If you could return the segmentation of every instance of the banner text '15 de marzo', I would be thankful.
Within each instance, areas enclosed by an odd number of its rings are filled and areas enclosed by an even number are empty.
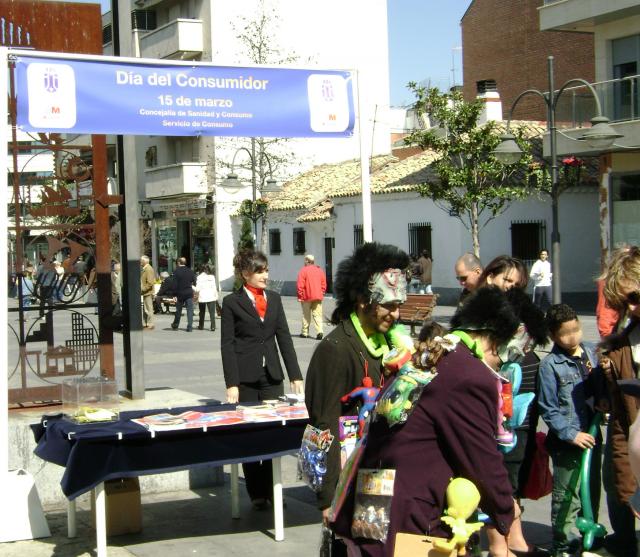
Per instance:
[[[353,80],[350,71],[249,67],[224,67],[194,64],[186,65],[169,64],[121,63],[111,58],[86,60],[31,56],[16,56],[16,86],[18,106],[17,125],[24,131],[45,131],[67,133],[142,135],[205,135],[249,137],[347,137],[353,134],[354,121]]]

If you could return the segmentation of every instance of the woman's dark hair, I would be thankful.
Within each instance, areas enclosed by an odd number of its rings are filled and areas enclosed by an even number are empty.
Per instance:
[[[493,259],[484,269],[478,280],[478,285],[483,286],[487,286],[487,277],[492,276],[493,277],[511,270],[517,270],[519,273],[519,280],[514,287],[522,289],[526,288],[528,281],[528,274],[525,264],[519,259],[505,255],[501,255]]]
[[[234,270],[237,278],[243,282],[245,281],[241,273],[245,271],[251,274],[264,271],[268,268],[268,260],[263,252],[252,250],[244,250],[236,254],[233,261]]]
[[[578,319],[577,313],[573,308],[566,304],[561,303],[553,305],[547,310],[546,319],[547,325],[551,334],[554,335],[564,323]]]
[[[471,293],[462,306],[460,306],[450,321],[451,330],[457,329],[472,332],[478,332],[484,334],[497,346],[507,343],[515,334],[518,328],[520,321],[506,295],[498,287],[482,287]]]
[[[212,271],[211,266],[208,264],[203,264],[201,267],[201,272],[206,274],[209,275],[213,274]]]
[[[336,306],[331,318],[331,323],[336,325],[341,321],[348,318],[355,309],[358,301],[369,300],[369,280],[374,273],[383,271],[390,268],[397,268],[404,272],[409,264],[409,258],[406,253],[395,246],[373,242],[364,244],[356,248],[352,254],[341,261],[338,266],[334,281],[334,291],[336,299]]]

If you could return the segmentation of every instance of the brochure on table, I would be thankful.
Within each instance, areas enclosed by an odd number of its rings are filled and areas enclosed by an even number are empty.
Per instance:
[[[299,419],[308,419],[307,409],[304,403],[290,405],[286,404],[280,405],[238,406],[233,410],[210,412],[188,411],[178,414],[162,413],[130,420],[152,431],[163,431],[205,428],[238,424],[280,421]]]

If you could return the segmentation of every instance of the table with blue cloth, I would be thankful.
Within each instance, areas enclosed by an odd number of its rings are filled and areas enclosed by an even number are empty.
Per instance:
[[[35,454],[44,460],[63,466],[65,470],[61,482],[62,491],[70,502],[68,515],[69,537],[75,535],[75,498],[91,489],[95,490],[97,551],[98,557],[106,556],[106,529],[104,480],[170,472],[204,466],[231,464],[232,517],[239,518],[238,481],[238,463],[272,459],[273,467],[275,539],[280,542],[284,537],[280,456],[296,453],[299,448],[307,419],[300,419],[245,423],[204,428],[152,432],[130,420],[154,414],[165,413],[178,414],[190,410],[202,412],[233,410],[235,405],[219,404],[213,406],[206,406],[121,412],[118,422],[78,424],[63,418],[61,414],[44,416],[40,423],[31,426],[37,443]]]

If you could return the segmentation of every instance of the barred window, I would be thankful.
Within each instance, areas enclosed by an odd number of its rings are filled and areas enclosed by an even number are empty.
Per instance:
[[[294,255],[301,255],[305,254],[306,250],[305,235],[305,230],[301,228],[293,228],[293,251]]]
[[[511,224],[511,234],[512,256],[520,259],[530,268],[533,263],[538,259],[539,254],[542,249],[546,249],[546,221],[513,221]]]
[[[431,238],[432,228],[430,223],[426,222],[421,222],[417,223],[408,223],[409,249],[409,253],[412,254],[419,255],[426,250],[430,255],[432,252],[432,247]]]
[[[355,224],[353,227],[354,245],[354,249],[364,244],[364,240],[363,225],[359,224]]]
[[[276,255],[281,253],[281,237],[279,229],[269,229],[269,253],[272,255]]]

